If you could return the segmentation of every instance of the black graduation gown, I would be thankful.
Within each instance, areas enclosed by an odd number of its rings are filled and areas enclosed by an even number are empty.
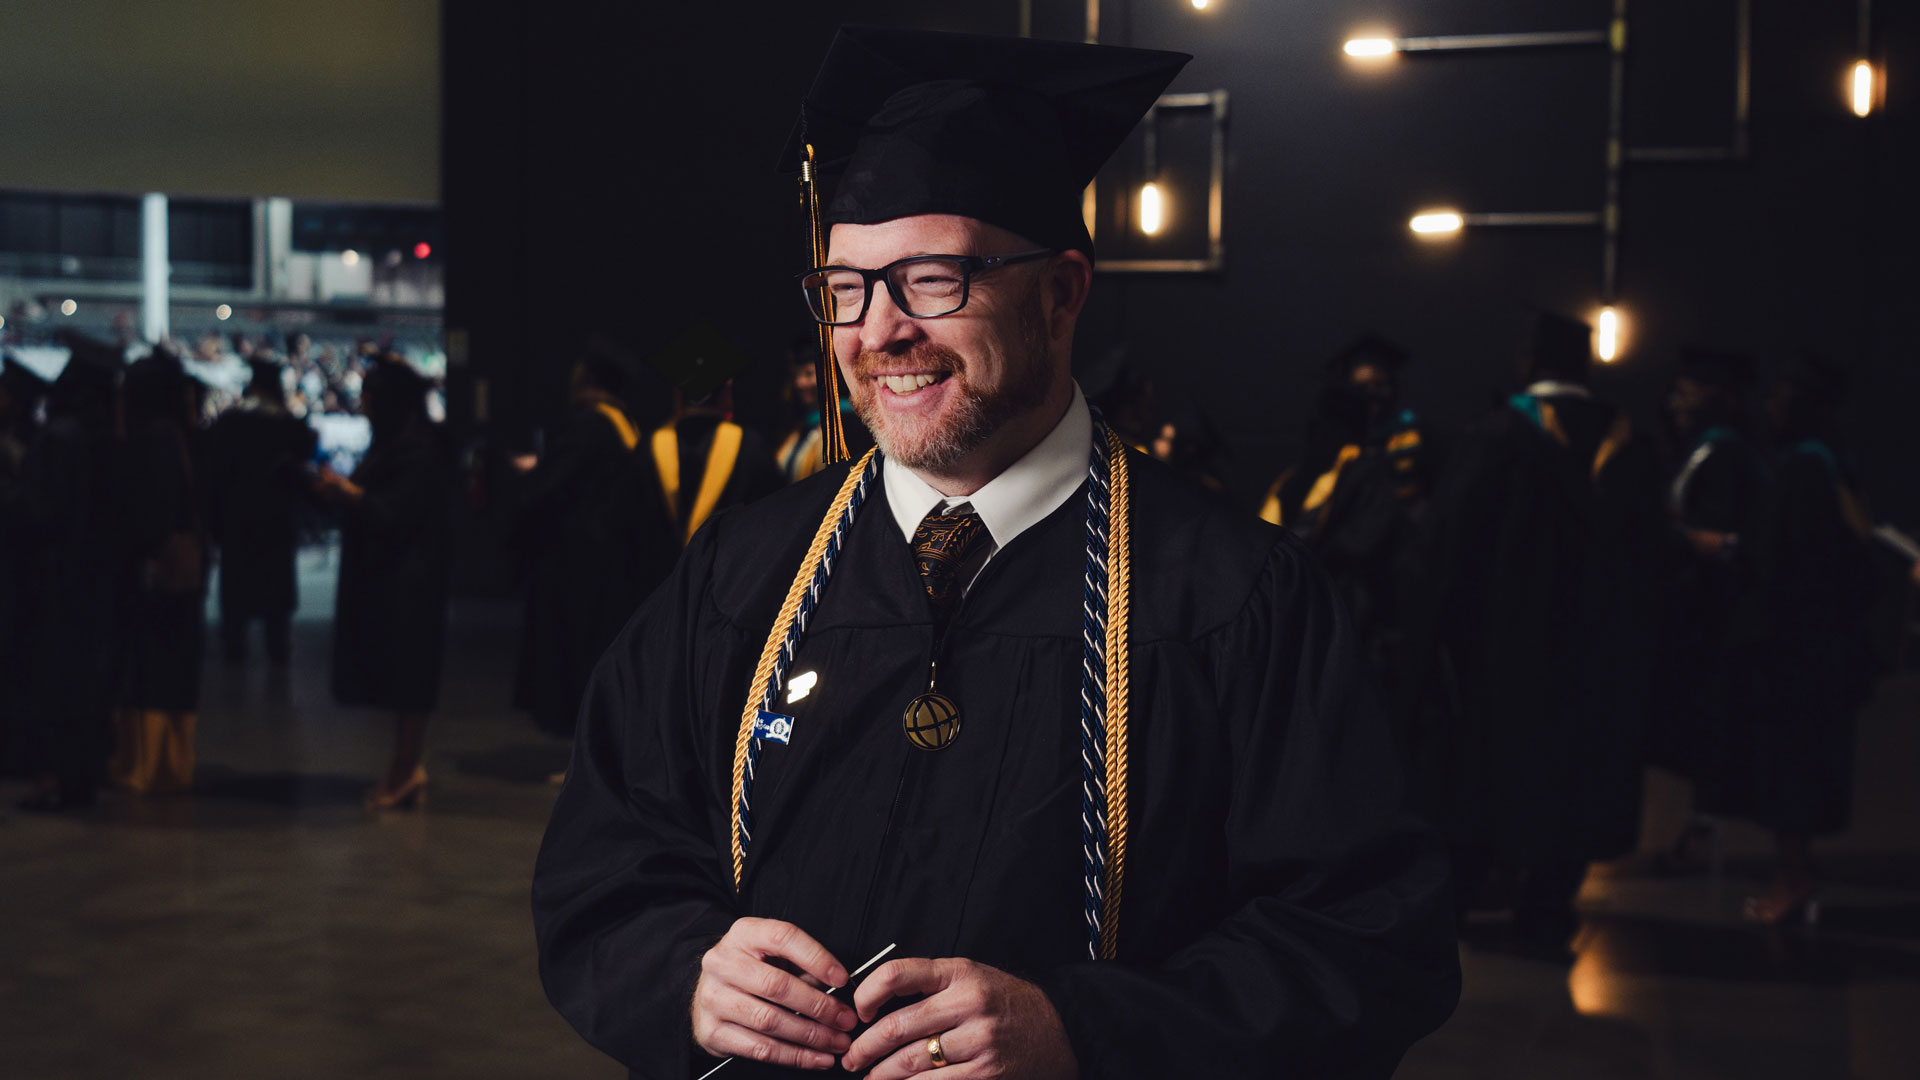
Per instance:
[[[443,661],[449,573],[451,462],[435,431],[416,429],[397,434],[389,445],[377,440],[352,477],[366,491],[363,499],[345,504],[342,526],[342,551],[334,630],[333,693],[342,704],[409,712],[431,712],[437,703]]]
[[[1416,739],[1406,707],[1409,695],[1402,683],[1414,665],[1407,652],[1408,597],[1412,586],[1427,572],[1423,559],[1427,539],[1429,455],[1410,413],[1401,413],[1399,422],[1368,442],[1360,456],[1343,467],[1330,497],[1312,513],[1302,514],[1293,506],[1299,530],[1323,563],[1353,621],[1364,665],[1394,707],[1395,724],[1403,749]],[[1394,444],[1396,435],[1411,443]]]
[[[114,701],[119,645],[115,615],[115,573],[124,552],[117,443],[108,432],[104,415],[86,419],[70,414],[51,418],[34,442],[24,463],[24,496],[32,563],[32,605],[28,688],[21,727],[23,771],[32,776],[57,776],[72,785],[91,786],[105,767],[107,726]]]
[[[743,505],[778,490],[787,483],[770,445],[760,434],[750,428],[744,429],[735,467],[722,490],[715,512]],[[714,435],[722,419],[719,415],[701,413],[680,418],[675,425],[678,442],[679,472],[676,518],[680,526],[667,525],[662,515],[662,525],[671,533],[674,528],[682,529],[697,499]],[[654,497],[664,509],[664,499],[660,492],[656,473]],[[643,436],[642,451],[650,455],[649,444]],[[673,542],[679,546],[677,534]]]
[[[1441,811],[1456,849],[1494,866],[1543,870],[1621,855],[1635,842],[1640,811],[1644,703],[1652,656],[1644,643],[1653,617],[1632,584],[1642,571],[1630,554],[1644,548],[1657,506],[1631,503],[1631,492],[1652,489],[1650,459],[1642,444],[1614,455],[1597,481],[1592,464],[1617,412],[1604,404],[1569,396],[1550,399],[1568,441],[1563,444],[1512,405],[1500,407],[1462,441],[1435,501],[1435,616],[1455,695],[1444,757]]]
[[[1767,462],[1753,443],[1737,433],[1721,432],[1691,449],[1711,448],[1688,478],[1674,513],[1676,525],[1738,535],[1738,547],[1731,556],[1712,558],[1693,551],[1678,528],[1672,530],[1663,553],[1666,605],[1662,646],[1654,677],[1650,750],[1653,760],[1693,780],[1695,808],[1701,812],[1745,816],[1755,812],[1756,726],[1769,705],[1767,654],[1772,636],[1769,545],[1773,529],[1772,482]]]
[[[305,465],[312,457],[317,436],[303,421],[281,410],[246,405],[224,412],[209,431],[207,524],[220,552],[220,606],[223,619],[285,616],[297,607],[296,557],[299,519],[307,503]]]
[[[120,569],[119,619],[124,629],[125,650],[117,704],[128,709],[188,713],[198,710],[204,630],[204,576],[170,586],[155,581],[154,563],[169,545],[191,544],[199,549],[192,558],[204,569],[204,547],[194,481],[193,465],[184,433],[170,424],[154,423],[130,434],[125,446],[124,528],[131,556]]]
[[[1058,1007],[1086,1077],[1269,1076],[1387,1077],[1410,1043],[1449,1015],[1459,988],[1442,859],[1429,836],[1401,814],[1386,728],[1361,684],[1346,618],[1300,543],[1251,517],[1218,507],[1158,466],[1135,456],[1130,840],[1116,962],[1089,962],[1082,913],[1079,728],[1084,495],[1077,496],[995,554],[954,616],[939,683],[960,705],[965,726],[954,744],[935,754],[908,745],[899,717],[926,684],[933,629],[917,570],[876,483],[791,669],[820,676],[795,713],[794,739],[761,755],[743,894],[734,896],[728,843],[731,754],[744,696],[777,607],[846,466],[837,466],[703,528],[674,572],[609,650],[591,684],[572,764],[537,861],[533,898],[543,981],[554,1005],[588,1040],[645,1077],[690,1078],[714,1063],[690,1043],[688,1004],[700,957],[740,915],[782,918],[806,929],[851,967],[893,941],[899,956],[966,956],[1036,981]],[[737,1061],[737,1076],[780,1075]]]
[[[664,504],[644,450],[629,450],[605,414],[590,406],[577,410],[531,476],[512,538],[526,568],[528,591],[515,700],[544,731],[559,736],[571,736],[589,674],[602,653],[642,601],[669,574],[680,548],[666,532]]]
[[[1774,612],[1769,707],[1760,714],[1756,760],[1754,817],[1773,829],[1832,833],[1844,830],[1850,821],[1855,717],[1871,695],[1876,675],[1868,614],[1874,599],[1876,567],[1870,544],[1847,519],[1842,499],[1847,484],[1841,461],[1826,444],[1809,440],[1789,447],[1776,460],[1772,604]]]
[[[22,766],[23,736],[20,726],[27,716],[27,681],[31,670],[29,651],[34,631],[32,622],[33,576],[31,533],[24,479],[24,460],[33,431],[24,423],[17,430],[0,422],[0,777],[16,775]]]

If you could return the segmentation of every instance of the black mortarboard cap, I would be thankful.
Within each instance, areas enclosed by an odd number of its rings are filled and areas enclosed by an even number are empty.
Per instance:
[[[700,402],[711,396],[744,367],[747,361],[746,355],[726,334],[710,323],[702,323],[691,328],[650,358],[651,365],[673,383],[688,402]]]
[[[1531,311],[1531,321],[1525,347],[1526,369],[1529,377],[1536,378],[1554,375],[1585,381],[1590,367],[1592,350],[1592,329],[1588,324],[1542,308],[1534,307]]]
[[[1682,346],[1679,360],[1679,374],[1707,386],[1736,391],[1744,389],[1754,381],[1756,369],[1753,359],[1747,355],[1730,351],[1693,346]]]
[[[590,385],[626,402],[635,390],[639,373],[637,360],[630,352],[606,335],[595,335],[589,341],[578,363]]]
[[[1368,332],[1355,339],[1340,350],[1328,363],[1329,370],[1339,373],[1347,373],[1360,363],[1367,362],[1378,364],[1395,373],[1409,361],[1411,355],[1407,349],[1395,342],[1376,333]]]
[[[29,402],[44,395],[50,390],[51,384],[34,370],[9,353],[0,357],[0,385],[4,385],[9,396],[16,402]]]
[[[1179,53],[1029,39],[939,33],[850,25],[839,31],[809,92],[782,164],[796,169],[806,143],[812,143],[821,169],[843,171],[824,215],[827,223],[871,224],[919,214],[951,214],[983,220],[1049,248],[1094,251],[1081,211],[1082,193],[1191,56]]]
[[[124,376],[126,366],[120,348],[76,332],[68,332],[60,336],[60,340],[70,351],[69,359],[54,381],[51,399],[60,410],[83,408],[109,399]]]
[[[282,377],[283,366],[268,353],[256,353],[246,361],[250,371],[250,379],[254,382],[279,384]]]
[[[148,355],[137,360],[126,368],[124,379],[124,392],[130,414],[168,418],[177,417],[184,407],[195,380],[187,373],[177,352],[162,345],[153,349]]]

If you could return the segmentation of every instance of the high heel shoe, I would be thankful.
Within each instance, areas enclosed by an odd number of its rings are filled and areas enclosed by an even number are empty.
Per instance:
[[[369,792],[364,801],[364,807],[371,810],[424,809],[426,804],[428,777],[423,765],[417,765],[411,775],[399,786],[390,790],[378,785]]]

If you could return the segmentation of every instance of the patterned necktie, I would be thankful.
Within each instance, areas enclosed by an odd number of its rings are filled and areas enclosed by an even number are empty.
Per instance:
[[[991,536],[977,513],[945,514],[929,513],[916,529],[913,539],[914,554],[938,626],[944,626],[959,602],[958,574],[969,553]]]

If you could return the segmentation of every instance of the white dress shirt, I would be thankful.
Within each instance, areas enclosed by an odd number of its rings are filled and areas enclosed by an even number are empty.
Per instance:
[[[980,516],[989,537],[962,568],[963,594],[993,555],[1019,534],[1037,524],[1070,498],[1087,477],[1093,425],[1088,405],[1076,383],[1070,407],[1049,434],[1013,464],[969,496],[946,497],[911,470],[884,458],[881,471],[889,506],[903,536],[910,544],[919,525],[929,512],[952,513],[970,510]]]

